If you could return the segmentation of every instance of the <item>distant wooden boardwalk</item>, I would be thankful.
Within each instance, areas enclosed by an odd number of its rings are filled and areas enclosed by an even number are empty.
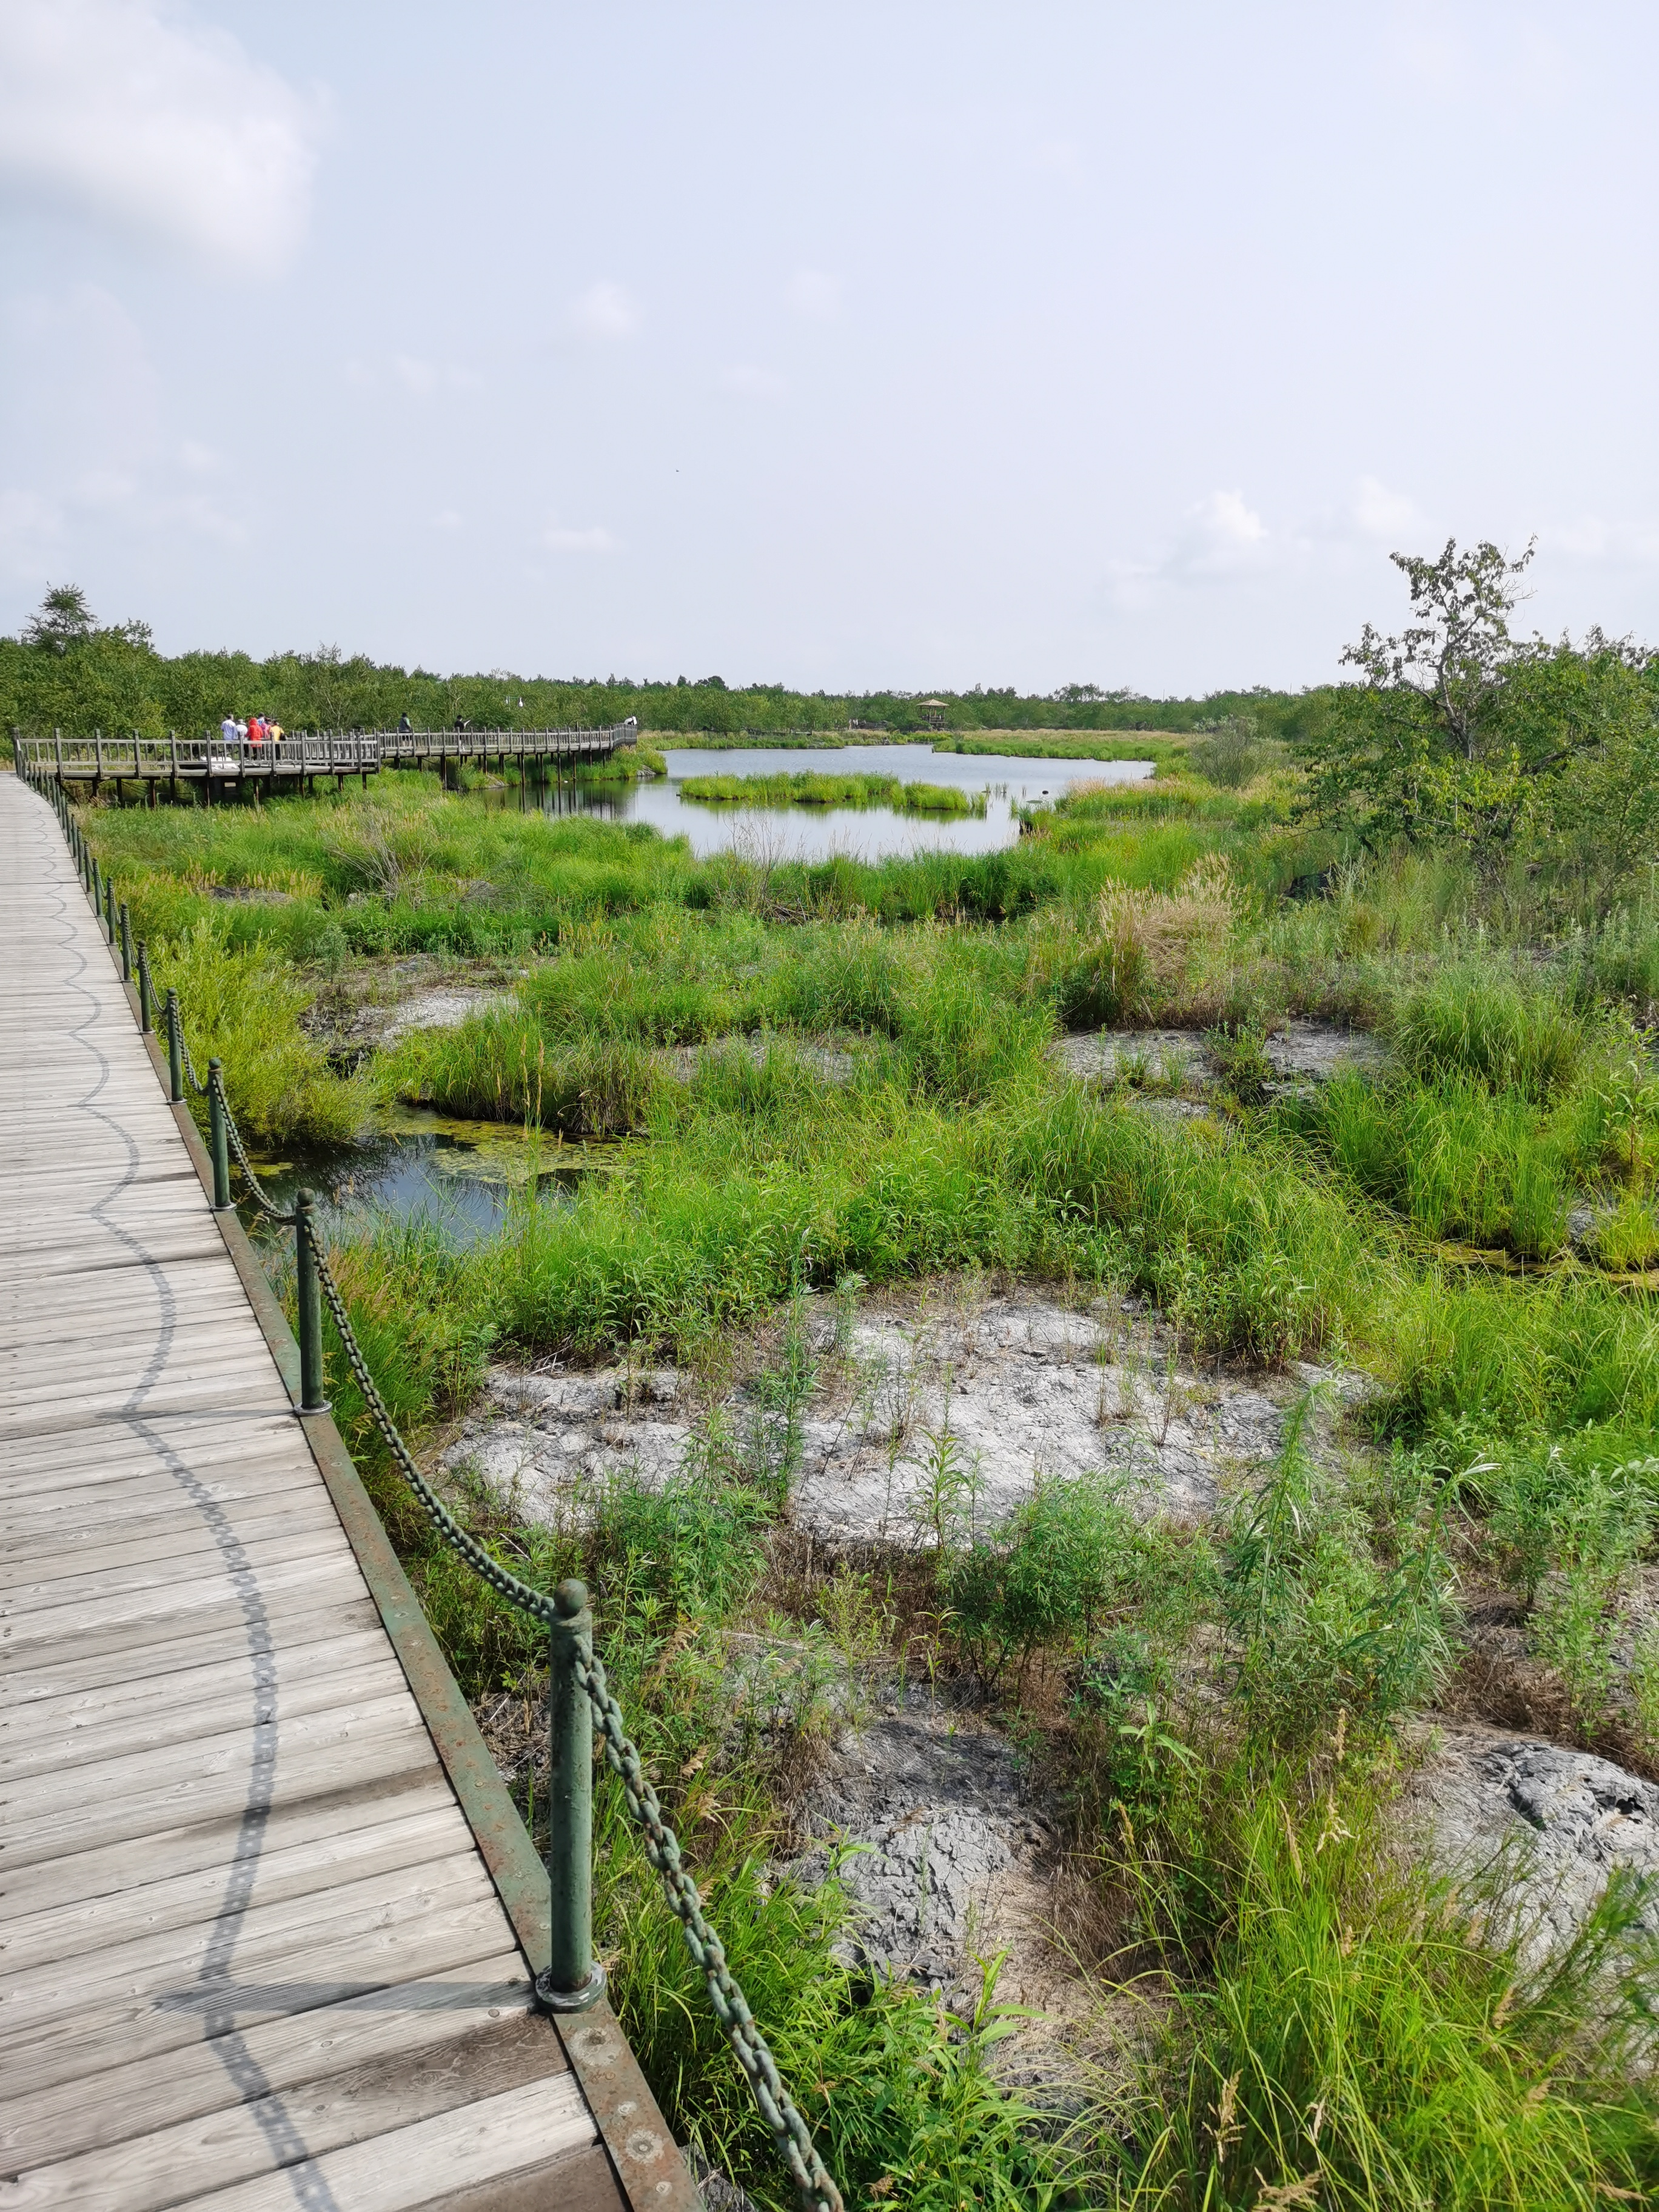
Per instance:
[[[654,2137],[653,2188],[625,2196],[558,2033],[529,2009],[526,1962],[193,1167],[50,811],[11,774],[0,774],[0,2206],[131,2212],[189,2204],[225,2212],[521,2212],[687,2201],[678,2159]],[[660,2127],[647,2097],[618,2109]]]
[[[121,794],[129,782],[154,801],[159,785],[200,788],[211,804],[215,792],[246,787],[294,791],[331,776],[338,786],[354,774],[364,781],[384,768],[414,767],[448,771],[453,764],[475,763],[541,773],[550,763],[556,773],[609,757],[639,736],[635,717],[602,729],[475,730],[297,732],[258,741],[222,736],[154,738],[137,734],[40,738],[13,735],[15,751],[33,771],[81,791],[100,792],[107,781]]]

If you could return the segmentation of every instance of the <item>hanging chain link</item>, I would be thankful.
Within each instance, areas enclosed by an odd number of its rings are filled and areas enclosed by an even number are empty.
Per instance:
[[[786,2089],[771,2052],[728,1966],[721,1941],[706,1919],[696,1884],[684,1862],[678,1837],[667,1822],[588,1634],[576,1638],[575,1674],[599,1724],[606,1760],[622,1784],[625,1802],[708,1991],[711,2005],[737,2056],[805,2212],[844,2212],[843,2199],[814,2146],[808,2125]],[[418,1468],[369,1371],[316,1229],[308,1218],[303,1227],[323,1292],[351,1370],[381,1437],[434,1529],[445,1543],[505,1601],[544,1626],[559,1618],[553,1600],[506,1570],[453,1516]],[[216,1091],[231,1148],[261,1213],[278,1225],[293,1226],[299,1212],[283,1212],[269,1200],[248,1158],[223,1089],[222,1071],[210,1067],[208,1085],[198,1079],[185,1042],[181,1010],[176,1015],[183,1067],[198,1095]]]
[[[805,2212],[844,2212],[840,2192],[819,2157],[805,2120],[787,2092],[770,2051],[729,1967],[720,1941],[704,1917],[700,1893],[683,1860],[678,1838],[662,1817],[662,1809],[588,1636],[577,1637],[575,1671],[601,1729],[607,1761],[621,1780],[629,1811],[642,1833],[647,1858],[661,1878],[671,1909],[680,1921],[692,1957],[705,1979],[712,2005],[751,2085],[757,2103],[793,2180]],[[417,1467],[372,1378],[314,1225],[305,1228],[322,1290],[350,1367],[382,1438],[441,1539],[505,1600],[544,1626],[558,1618],[553,1600],[512,1574],[455,1520]]]
[[[224,1091],[222,1070],[210,1066],[210,1083],[216,1093],[224,1120],[228,1143],[247,1185],[248,1190],[265,1218],[281,1226],[293,1226],[297,1219],[297,1212],[282,1212],[268,1197],[246,1151]]]

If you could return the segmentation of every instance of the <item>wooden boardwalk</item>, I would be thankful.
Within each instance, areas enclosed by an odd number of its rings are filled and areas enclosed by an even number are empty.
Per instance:
[[[526,1960],[392,1638],[200,1182],[49,808],[10,774],[0,774],[0,2206],[139,2212],[185,2204],[223,2212],[520,2212],[690,2203],[682,2168],[606,2010],[563,2034],[529,2009]],[[653,2178],[627,2190],[570,2058],[583,2036],[638,2086],[623,2101]]]

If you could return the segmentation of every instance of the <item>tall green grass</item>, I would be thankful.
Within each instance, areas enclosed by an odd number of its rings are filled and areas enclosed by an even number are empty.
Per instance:
[[[1206,1789],[1204,1843],[1184,1861],[1141,1862],[1134,1874],[1142,1924],[1163,1932],[1158,1948],[1182,1976],[1177,2002],[1158,2027],[1138,2108],[1122,2135],[1099,2145],[1111,2203],[1141,2212],[1250,2212],[1290,2205],[1341,2207],[1346,2212],[1557,2212],[1650,2199],[1659,2181],[1659,2126],[1646,2068],[1652,2033],[1641,1985],[1653,1970],[1652,1943],[1637,1930],[1638,1896],[1616,1887],[1577,1942],[1547,1968],[1528,1972],[1500,1920],[1403,1865],[1392,1847],[1376,1790],[1335,1783],[1310,1802],[1292,1775],[1268,1769],[1233,1774]]]

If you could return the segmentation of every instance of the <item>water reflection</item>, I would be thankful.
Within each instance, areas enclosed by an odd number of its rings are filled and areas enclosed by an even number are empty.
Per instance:
[[[274,1204],[288,1212],[301,1186],[317,1194],[319,1216],[325,1230],[352,1231],[374,1220],[427,1218],[457,1243],[470,1243],[499,1227],[512,1205],[532,1189],[543,1202],[567,1200],[586,1175],[606,1171],[612,1161],[605,1146],[563,1144],[555,1134],[527,1133],[520,1126],[455,1119],[415,1109],[399,1109],[371,1133],[353,1145],[289,1148],[280,1155],[254,1155],[265,1193]],[[251,1201],[244,1198],[237,1209],[250,1231],[264,1222]]]
[[[871,860],[924,850],[992,851],[1013,844],[1020,833],[1015,809],[1054,798],[1080,781],[1133,782],[1151,776],[1153,763],[955,754],[920,744],[794,748],[675,749],[665,753],[668,777],[637,785],[605,784],[577,779],[510,783],[496,801],[556,817],[580,813],[622,822],[645,822],[668,836],[684,836],[698,857],[763,840],[770,858],[817,860],[839,855]],[[750,807],[685,800],[678,787],[687,778],[715,774],[739,775],[801,772],[892,774],[902,781],[939,783],[989,795],[986,815],[934,817],[897,813],[889,808]]]

